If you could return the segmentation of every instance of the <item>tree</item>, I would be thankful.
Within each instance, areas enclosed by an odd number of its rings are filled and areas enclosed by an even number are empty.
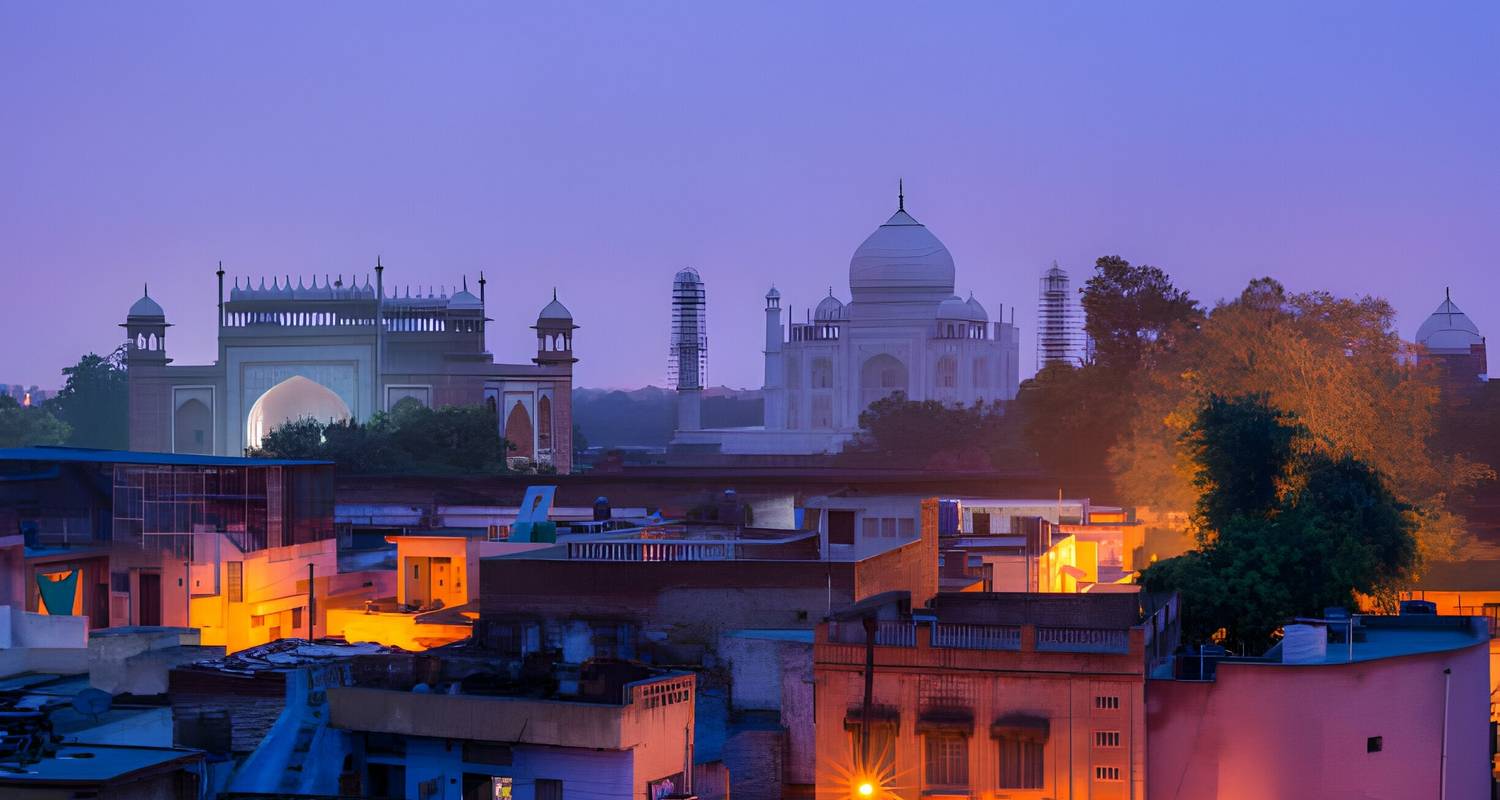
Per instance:
[[[27,447],[41,445],[59,445],[66,442],[70,434],[69,425],[58,420],[43,406],[23,406],[8,395],[0,395],[0,448]]]
[[[500,436],[494,412],[487,405],[451,406],[431,409],[408,397],[399,403],[388,413],[376,413],[366,425],[352,420],[335,421],[325,425],[309,418],[290,421],[271,430],[259,448],[249,451],[252,456],[335,461],[341,471],[352,473],[483,474],[505,471],[508,443]]]
[[[1296,616],[1320,616],[1327,606],[1353,607],[1361,594],[1390,602],[1399,586],[1411,577],[1418,562],[1415,509],[1395,497],[1378,471],[1349,455],[1329,455],[1295,416],[1269,405],[1264,396],[1209,397],[1185,436],[1184,448],[1196,464],[1194,483],[1202,489],[1196,516],[1201,532],[1198,550],[1151,565],[1141,578],[1148,591],[1178,591],[1183,599],[1185,634],[1192,642],[1216,638],[1233,648],[1257,653],[1273,641],[1281,625]]]
[[[124,450],[129,447],[129,426],[128,411],[129,401],[128,378],[124,363],[126,346],[122,345],[107,356],[90,353],[82,357],[76,365],[61,370],[66,377],[65,385],[55,396],[47,401],[47,406],[58,419],[70,426],[71,432],[67,443],[74,446]]]
[[[994,432],[1003,421],[999,405],[948,406],[936,400],[911,401],[902,393],[898,392],[873,403],[859,415],[861,435],[850,449],[878,452],[910,464],[924,466],[936,459],[956,464],[979,459],[989,461],[987,447],[1004,440]]]
[[[1164,354],[1172,352],[1181,338],[1193,334],[1203,314],[1187,292],[1177,288],[1163,270],[1149,265],[1133,265],[1116,255],[1098,258],[1094,274],[1082,288],[1082,303],[1086,313],[1085,329],[1094,345],[1094,361],[1081,365],[1049,364],[1022,386],[1014,406],[1030,450],[1046,470],[1055,475],[1105,472],[1108,468],[1108,454],[1129,427],[1136,408],[1135,398],[1142,372],[1158,363]]]
[[[1202,319],[1202,311],[1187,291],[1177,288],[1162,269],[1148,265],[1134,266],[1117,255],[1097,258],[1094,274],[1086,283],[1082,293],[1082,303],[1086,316],[1085,331],[1093,343],[1096,363],[1109,370],[1131,372],[1148,363],[1154,353],[1168,349],[1175,338],[1192,329]]]
[[[1124,435],[1111,451],[1110,461],[1123,494],[1138,503],[1170,508],[1194,508],[1204,488],[1194,484],[1194,459],[1183,436],[1209,396],[1263,395],[1269,405],[1294,415],[1318,450],[1336,458],[1349,456],[1379,471],[1402,502],[1420,509],[1420,541],[1427,558],[1451,554],[1459,525],[1445,507],[1448,495],[1492,473],[1460,456],[1445,456],[1431,447],[1439,392],[1431,374],[1423,367],[1404,362],[1391,306],[1377,297],[1341,298],[1322,292],[1289,295],[1278,282],[1265,278],[1252,281],[1238,299],[1218,305],[1193,335],[1180,337],[1153,368],[1142,372],[1133,413]]]

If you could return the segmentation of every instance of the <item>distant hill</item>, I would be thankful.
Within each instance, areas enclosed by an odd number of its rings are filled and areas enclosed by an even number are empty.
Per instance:
[[[653,385],[638,389],[622,390],[578,388],[573,391],[573,420],[590,446],[615,447],[626,446],[665,447],[670,440],[676,421],[676,392]],[[746,390],[719,386],[705,389],[702,415],[704,427],[744,427],[763,425],[763,400],[760,390]]]

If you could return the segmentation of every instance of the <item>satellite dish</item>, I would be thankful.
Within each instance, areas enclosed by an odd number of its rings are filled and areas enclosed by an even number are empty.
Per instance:
[[[113,698],[108,692],[93,688],[85,688],[75,695],[71,704],[74,710],[83,715],[91,717],[97,721],[98,717],[110,709]]]

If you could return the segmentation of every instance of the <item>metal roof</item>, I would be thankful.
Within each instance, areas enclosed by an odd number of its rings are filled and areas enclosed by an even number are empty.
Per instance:
[[[0,449],[0,461],[17,461],[63,463],[114,463],[171,466],[212,466],[255,467],[329,465],[331,461],[277,459],[112,450],[66,447],[38,446]]]

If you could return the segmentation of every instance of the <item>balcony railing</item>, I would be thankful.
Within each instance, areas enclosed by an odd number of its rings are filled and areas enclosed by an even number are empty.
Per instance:
[[[734,544],[722,542],[657,542],[624,541],[620,542],[568,542],[568,559],[575,560],[630,562],[685,561],[722,561],[735,559]]]
[[[912,647],[916,646],[916,626],[914,622],[892,621],[881,621],[876,623],[875,642],[876,646]],[[863,621],[833,621],[829,623],[829,641],[845,644],[857,644],[862,645],[866,643],[866,636]]]
[[[1098,652],[1127,653],[1129,648],[1128,631],[1115,629],[1037,627],[1036,632],[1036,650],[1041,651],[1066,652]]]
[[[943,623],[936,623],[933,629],[932,646],[937,647],[959,649],[1019,651],[1021,647],[1021,631],[1019,626],[1001,626]]]

